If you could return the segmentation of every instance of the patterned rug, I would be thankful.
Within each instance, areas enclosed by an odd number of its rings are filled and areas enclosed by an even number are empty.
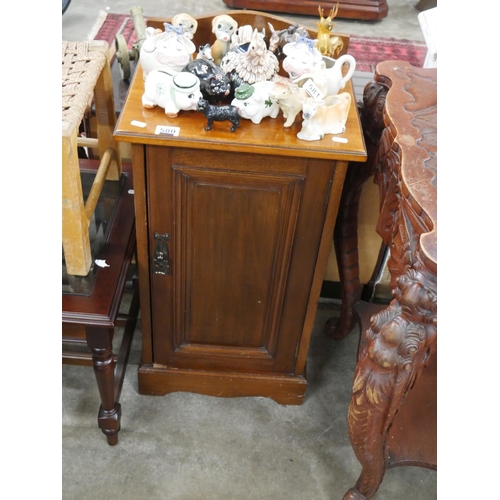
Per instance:
[[[426,44],[422,42],[391,38],[379,38],[355,36],[351,35],[348,52],[356,59],[356,71],[374,73],[377,63],[387,60],[404,60],[417,67],[422,67],[424,62],[427,49]],[[115,14],[102,12],[96,22],[92,32],[88,35],[87,40],[106,40],[109,44],[113,56],[115,51],[115,35],[121,33],[127,42],[129,49],[136,40],[132,17],[122,14]]]

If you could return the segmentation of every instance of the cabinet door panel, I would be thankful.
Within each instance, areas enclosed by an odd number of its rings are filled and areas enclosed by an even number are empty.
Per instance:
[[[183,208],[176,213],[175,239],[181,242],[181,251],[177,253],[174,265],[183,277],[176,295],[179,299],[175,306],[175,349],[203,346],[210,350],[223,346],[228,354],[228,347],[259,351],[247,354],[273,356],[275,352],[277,324],[281,310],[303,179],[299,177],[268,173],[224,172],[188,167],[174,167],[176,205]]]
[[[186,154],[165,153],[164,148],[149,152],[148,166],[150,231],[169,234],[170,275],[151,275],[155,363],[181,368],[255,372],[292,371],[301,331],[301,321],[284,329],[282,325],[286,308],[297,308],[297,302],[287,297],[291,269],[299,267],[302,263],[292,264],[308,169],[307,162],[290,161],[290,168],[270,171],[268,158],[250,154],[251,163],[241,162],[242,156],[228,153],[221,165],[221,154],[217,154],[217,162],[211,162],[210,155],[196,154],[185,164]],[[308,297],[306,293],[300,297],[300,311],[289,311],[303,319]],[[323,198],[333,169],[322,174]],[[316,202],[318,215],[324,216],[324,201]],[[302,223],[315,229],[322,224],[321,220]],[[315,260],[304,263],[311,277]],[[304,273],[301,269],[295,280],[295,286]],[[154,254],[154,239],[150,236],[150,244]]]

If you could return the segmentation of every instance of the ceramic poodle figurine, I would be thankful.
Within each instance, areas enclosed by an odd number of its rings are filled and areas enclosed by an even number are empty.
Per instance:
[[[207,125],[204,129],[208,131],[212,129],[213,123],[215,121],[229,121],[233,124],[229,132],[234,132],[239,125],[240,120],[240,116],[236,107],[231,105],[225,105],[219,106],[211,104],[206,99],[200,99],[198,102],[198,111],[201,111],[207,119]]]
[[[217,16],[212,19],[212,31],[217,38],[211,47],[212,51],[212,54],[215,64],[219,66],[225,54],[230,50],[232,35],[235,34],[238,27],[238,23],[233,18],[228,15],[223,14]]]

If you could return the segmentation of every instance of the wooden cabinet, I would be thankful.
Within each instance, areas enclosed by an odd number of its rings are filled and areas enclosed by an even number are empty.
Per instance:
[[[224,0],[224,3],[231,8],[236,8],[260,10],[279,13],[318,16],[318,6],[320,5],[324,7],[325,12],[337,4],[339,4],[339,11],[337,17],[342,18],[373,21],[385,18],[388,14],[389,9],[387,0],[340,0],[337,2],[324,2],[324,4],[315,0]]]
[[[131,143],[136,208],[138,259],[143,345],[143,357],[139,372],[139,392],[146,394],[164,394],[174,391],[188,391],[220,396],[266,396],[287,404],[301,404],[306,388],[305,369],[307,352],[348,160],[364,161],[366,154],[354,98],[347,124],[347,144],[333,143],[330,136],[315,142],[300,141],[296,136],[301,126],[299,121],[289,130],[284,130],[282,117],[265,119],[258,125],[243,119],[235,132],[231,133],[229,122],[216,122],[210,131],[205,130],[206,120],[202,113],[182,110],[176,119],[168,119],[162,108],[148,109],[142,107],[143,79],[140,65],[134,77],[115,132],[115,139]],[[179,135],[168,136],[155,133],[160,125],[179,126]],[[146,124],[143,128],[134,125],[134,120]]]
[[[330,186],[335,173],[335,163],[291,158],[284,165],[281,157],[242,153],[157,147],[146,147],[149,218],[148,244],[149,248],[154,363],[185,372],[184,379],[199,377],[192,370],[224,372],[230,376],[245,374],[251,384],[258,384],[257,379],[267,383],[277,374],[284,378],[297,397],[302,396],[305,386],[302,369],[295,373],[304,322],[325,218]],[[166,271],[158,268],[158,254],[167,254],[168,267]]]
[[[163,241],[157,234],[169,235],[169,274],[158,274],[154,266],[151,275],[152,308],[159,313],[153,315],[153,331],[169,333],[154,337],[155,362],[187,369],[283,373],[293,373],[310,287],[304,285],[312,282],[317,253],[317,243],[321,237],[329,188],[334,172],[333,163],[311,170],[303,160],[291,159],[280,170],[280,158],[256,155],[159,148],[147,148],[149,204],[157,209],[151,210],[149,240],[152,260]],[[314,202],[321,197],[322,203]]]

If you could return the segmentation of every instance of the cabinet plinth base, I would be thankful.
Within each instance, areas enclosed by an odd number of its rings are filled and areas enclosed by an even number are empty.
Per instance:
[[[227,372],[215,372],[173,369],[165,367],[152,366],[141,366],[138,371],[138,383],[139,393],[145,395],[156,395],[161,396],[173,392],[183,391],[221,397],[234,397],[259,396],[271,398],[280,404],[291,405],[299,405],[303,403],[307,383],[304,377],[288,375],[270,375]]]

